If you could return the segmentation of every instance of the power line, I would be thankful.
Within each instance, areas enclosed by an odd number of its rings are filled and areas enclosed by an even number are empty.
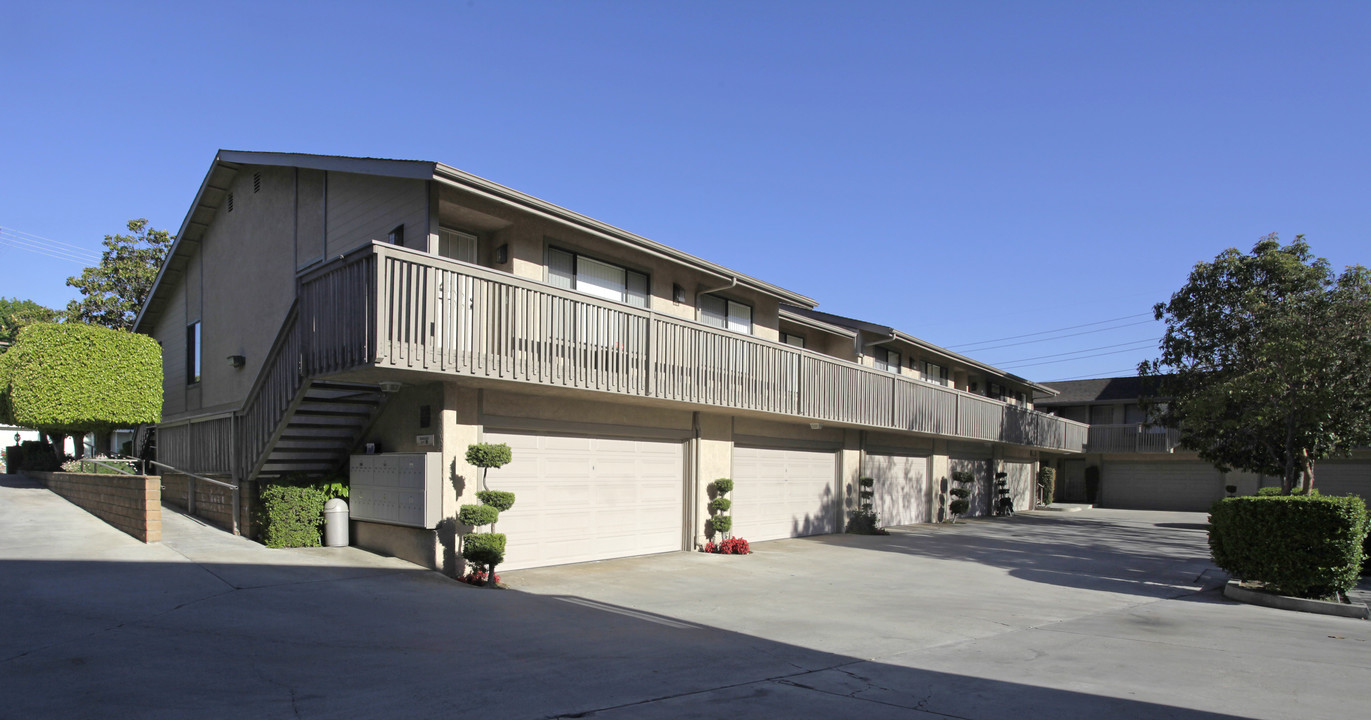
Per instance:
[[[1120,373],[1129,373],[1128,378],[1136,375],[1137,367],[1128,368],[1104,371],[1064,378],[1059,378],[1042,382],[1048,384],[1055,382],[1062,382],[1083,379],[1091,379],[1105,377],[1121,377]]]
[[[1049,360],[1040,362],[1017,365],[1014,369],[1019,369],[1024,367],[1071,362],[1077,360],[1124,353],[1137,352],[1146,348],[1146,346],[1114,351],[1057,360]]]
[[[93,251],[83,246],[47,238],[12,228],[8,228],[0,227],[0,233],[8,233],[23,236],[29,239],[46,244],[60,246],[88,254]]]
[[[1016,346],[1054,341],[1067,338],[1080,336],[1152,323],[1152,320],[1143,320],[1141,321],[1092,330],[1089,330],[1052,337],[1033,340],[1027,340],[977,349],[971,352],[979,352]]]
[[[1112,344],[1108,345],[1081,349],[1065,352],[1032,357],[1004,361],[989,364],[996,366],[1012,365],[1027,361],[1066,356],[1094,351],[1121,347],[1131,345],[1136,345],[1142,343],[1149,344],[1157,342],[1161,338],[1153,338]]]
[[[1105,320],[1032,333],[948,346],[947,349],[967,348],[972,346],[983,345],[1009,340],[1015,340],[1028,337],[1032,337],[1099,325],[1142,317],[1154,317],[1151,312],[1136,314]],[[979,348],[978,351],[995,348]]]
[[[51,241],[7,228],[0,228],[0,242],[13,248],[47,256],[52,258],[87,264],[94,264],[99,262],[101,256],[84,249],[64,243]]]

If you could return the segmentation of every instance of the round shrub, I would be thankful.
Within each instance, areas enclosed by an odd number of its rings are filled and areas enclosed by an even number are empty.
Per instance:
[[[731,516],[723,515],[717,515],[710,518],[710,524],[717,533],[725,534],[731,531],[732,521]]]
[[[486,505],[491,507],[500,512],[506,511],[513,507],[515,500],[515,493],[501,491],[483,490],[476,493],[477,498]]]
[[[963,515],[969,510],[969,501],[964,499],[958,499],[952,501],[949,505],[949,511],[955,515]]]
[[[469,504],[460,506],[458,517],[459,522],[466,526],[476,527],[493,524],[498,520],[499,512],[496,508],[488,505],[479,505]]]
[[[720,497],[711,501],[708,507],[711,512],[727,512],[731,507],[731,501],[726,498]]]
[[[463,537],[462,557],[472,563],[492,568],[503,562],[506,543],[506,535],[502,533],[467,533]]]
[[[732,491],[734,487],[734,481],[728,478],[719,478],[712,483],[713,487],[718,494],[723,495]]]
[[[498,468],[512,461],[512,452],[508,445],[503,443],[497,444],[482,443],[469,445],[466,455],[466,460],[470,465],[481,468]]]

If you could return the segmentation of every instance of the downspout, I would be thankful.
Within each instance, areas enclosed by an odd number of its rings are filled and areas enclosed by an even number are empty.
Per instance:
[[[711,294],[722,291],[731,289],[737,286],[738,280],[736,276],[732,276],[730,284],[698,292],[697,295],[697,299],[701,296]]]
[[[861,334],[860,331],[855,339],[854,337],[854,344],[859,364],[861,357],[865,355],[867,349],[873,346],[892,341],[897,338],[897,331],[892,329],[888,337],[883,337],[863,344],[860,339]]]

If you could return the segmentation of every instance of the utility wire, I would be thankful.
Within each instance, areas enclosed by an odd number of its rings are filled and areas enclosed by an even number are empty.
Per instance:
[[[1148,312],[1088,323],[1026,334],[992,339],[956,345],[947,346],[947,349],[968,348],[973,346],[990,344],[1007,340],[1015,340],[1023,338],[1032,337],[1099,325],[1142,317],[1153,317],[1152,313]],[[991,348],[979,348],[982,350]]]
[[[1050,360],[1019,365],[1012,369],[1019,369],[1024,367],[1071,362],[1076,360],[1118,354],[1134,352],[1138,352],[1146,348],[1144,347],[1135,348],[1113,351],[1057,360]]]
[[[17,249],[35,253],[58,259],[87,264],[95,264],[99,262],[101,256],[90,251],[69,244],[52,241],[8,228],[0,228],[0,243]]]
[[[90,254],[91,252],[88,248],[70,243],[54,240],[12,228],[0,227],[0,234],[5,233],[19,235],[32,240],[51,245],[59,246],[80,252]]]
[[[1091,379],[1105,377],[1122,377],[1121,373],[1129,373],[1128,378],[1136,375],[1137,367],[1131,367],[1122,369],[1103,371],[1070,377],[1053,379],[1054,380],[1041,381],[1045,384],[1049,384],[1055,382],[1063,382],[1081,379]]]
[[[1111,344],[1109,345],[1086,348],[1065,352],[1032,357],[1009,360],[1001,362],[989,363],[997,367],[1016,364],[1028,361],[1072,355],[1094,351],[1121,347],[1135,345],[1142,343],[1149,344],[1157,342],[1161,338],[1154,338]]]
[[[8,237],[0,236],[0,243],[18,250],[22,250],[58,259],[85,264],[95,264],[100,259],[84,256],[80,256],[66,251],[54,250],[29,244],[22,243]]]
[[[1153,320],[1144,320],[1105,328],[1089,330],[1046,338],[1042,338],[1034,340],[1027,340],[982,348],[978,348],[969,352],[980,352],[1008,347],[1047,342],[1073,337],[1146,324],[1154,322]]]

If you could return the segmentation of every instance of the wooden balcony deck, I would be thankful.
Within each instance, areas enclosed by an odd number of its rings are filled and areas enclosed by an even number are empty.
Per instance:
[[[364,367],[396,368],[580,389],[775,414],[799,419],[1082,452],[1088,426],[976,395],[887,373],[810,351],[609,302],[483,268],[385,244],[374,243],[310,271],[300,278],[298,326],[302,373],[309,378]]]
[[[1110,425],[1089,425],[1086,446],[1086,451],[1092,453],[1169,453],[1174,451],[1179,441],[1179,430],[1148,427],[1138,423]]]

